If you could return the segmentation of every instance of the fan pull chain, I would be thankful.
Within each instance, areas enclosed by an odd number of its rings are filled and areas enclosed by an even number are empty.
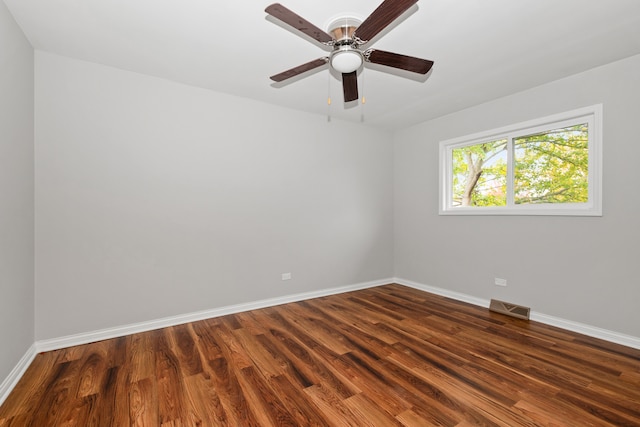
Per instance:
[[[361,76],[361,90],[363,94],[361,100],[360,109],[361,107],[361,122],[364,122],[365,120],[364,108],[364,104],[366,104],[366,98],[364,94],[365,90],[365,74],[367,73],[362,73]]]
[[[330,122],[331,120],[331,102],[332,104],[331,97],[331,73],[327,73],[328,77],[328,82],[327,103],[327,121]]]

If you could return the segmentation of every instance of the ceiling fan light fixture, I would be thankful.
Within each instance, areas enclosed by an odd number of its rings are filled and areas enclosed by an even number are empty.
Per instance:
[[[363,57],[361,52],[348,46],[344,46],[331,53],[330,63],[333,69],[343,74],[347,74],[357,70],[363,65]]]
[[[355,17],[342,15],[331,20],[325,31],[278,3],[271,4],[265,10],[270,16],[291,27],[303,35],[321,44],[323,48],[332,47],[330,55],[303,64],[270,77],[275,83],[283,81],[329,64],[333,74],[341,73],[342,84],[345,104],[358,99],[358,70],[362,69],[364,62],[370,63],[426,75],[433,65],[433,61],[395,53],[364,47],[368,43],[415,4],[419,0],[382,0],[381,4],[363,21]]]

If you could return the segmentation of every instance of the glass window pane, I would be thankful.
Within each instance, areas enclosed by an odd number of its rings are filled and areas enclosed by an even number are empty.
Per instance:
[[[468,206],[505,206],[507,201],[506,194],[507,160],[507,139],[493,141],[452,149],[452,170],[453,196],[452,203],[453,207]]]
[[[514,139],[514,203],[519,204],[568,203],[583,203],[588,202],[588,126],[586,123]]]

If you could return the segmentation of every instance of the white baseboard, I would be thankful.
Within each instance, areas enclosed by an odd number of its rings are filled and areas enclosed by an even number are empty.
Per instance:
[[[0,385],[0,404],[1,406],[20,379],[24,374],[34,359],[37,354],[36,347],[34,343],[27,351],[14,368]]]
[[[483,307],[488,308],[491,301],[456,292],[441,288],[431,286],[400,278],[394,278],[394,283],[420,290],[464,302]]]
[[[637,349],[640,349],[640,338],[572,321],[532,311],[530,314],[530,319],[535,321],[592,337],[604,340]],[[400,278],[394,278],[394,282],[403,285],[460,301],[487,308],[489,307],[490,301],[468,295],[411,281]]]
[[[216,317],[236,313],[310,299],[325,296],[353,291],[388,284],[393,282],[392,278],[383,279],[351,285],[295,294],[234,305],[169,317],[94,331],[87,332],[56,338],[36,341],[35,346],[37,352],[45,352],[128,335]]]
[[[640,349],[640,338],[580,323],[532,311],[530,315],[531,320],[550,325],[592,337],[623,345],[632,348]]]
[[[391,283],[395,283],[475,305],[488,308],[490,301],[465,294],[423,284],[400,278],[388,278],[346,286],[338,287],[239,304],[132,324],[125,325],[56,338],[36,341],[28,350],[9,375],[0,385],[0,403],[1,405],[34,359],[37,353],[55,350],[157,329],[230,314],[273,306],[320,297],[364,289]],[[640,349],[640,338],[619,333],[531,311],[531,319],[546,324],[634,348]]]

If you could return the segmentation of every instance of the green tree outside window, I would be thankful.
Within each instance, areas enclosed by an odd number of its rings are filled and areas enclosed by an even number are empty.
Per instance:
[[[588,125],[585,123],[535,134],[517,137],[512,140],[513,166],[513,200],[515,204],[583,203],[588,201],[588,168],[589,158],[588,135]],[[452,149],[452,162],[453,206],[505,206],[507,202],[507,187],[508,167],[507,154],[509,147],[507,138]]]

